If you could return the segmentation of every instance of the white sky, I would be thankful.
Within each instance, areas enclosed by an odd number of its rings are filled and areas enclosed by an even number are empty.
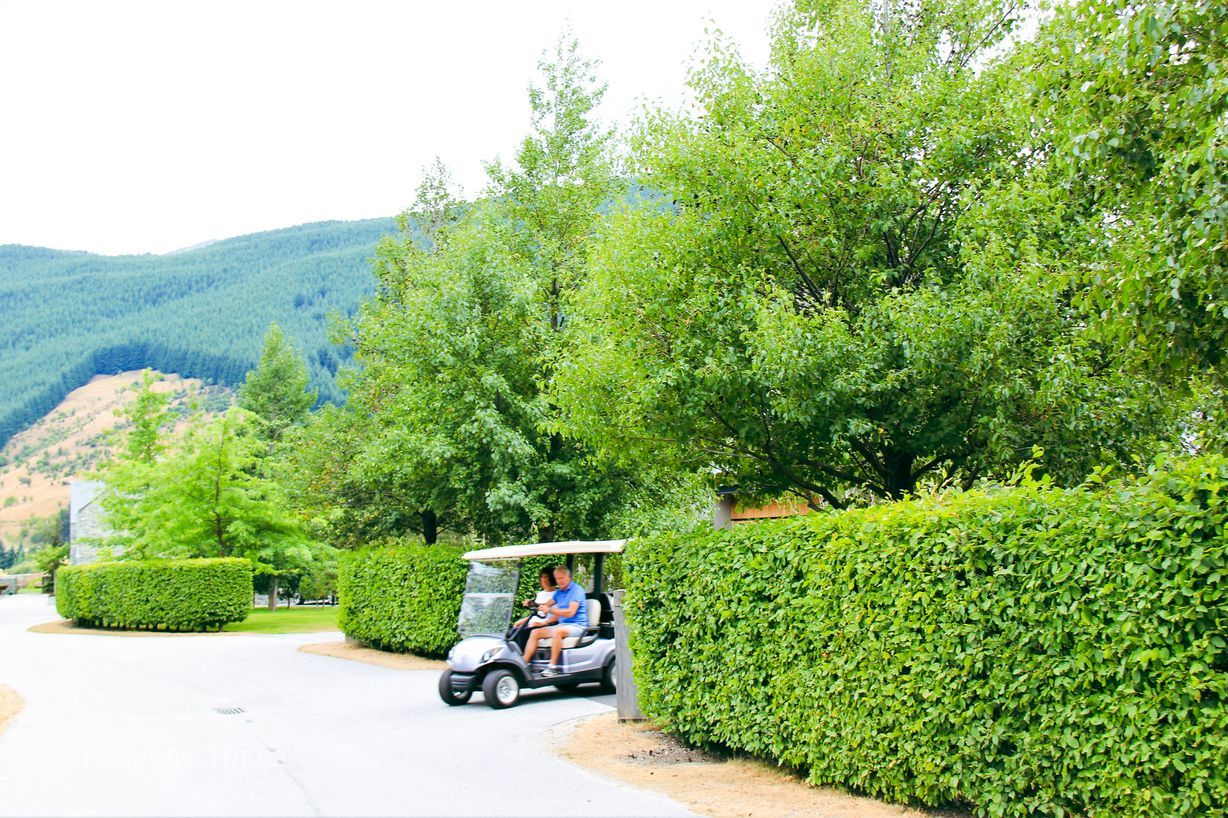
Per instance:
[[[711,20],[756,64],[767,60],[767,27],[773,5],[766,0],[636,0],[620,2],[261,2],[0,2],[0,241],[113,254],[171,251],[203,241],[313,221],[393,215],[409,205],[422,168],[438,153],[471,196],[481,191],[483,160],[509,155],[528,125],[527,85],[536,75],[536,62],[569,20],[585,53],[600,59],[609,88],[601,115],[607,122],[625,122],[642,98],[680,104],[686,67]]]

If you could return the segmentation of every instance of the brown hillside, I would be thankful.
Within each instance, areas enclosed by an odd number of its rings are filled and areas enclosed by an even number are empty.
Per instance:
[[[135,388],[141,381],[141,371],[131,371],[112,376],[97,376],[84,386],[72,392],[51,412],[30,428],[11,439],[0,452],[0,543],[16,544],[22,525],[32,517],[49,515],[68,505],[68,481],[98,467],[118,438],[122,420],[117,413],[135,399]],[[205,386],[198,380],[168,375],[153,388],[174,394],[172,405],[186,408],[189,398],[200,397],[209,405],[229,399],[226,390]]]

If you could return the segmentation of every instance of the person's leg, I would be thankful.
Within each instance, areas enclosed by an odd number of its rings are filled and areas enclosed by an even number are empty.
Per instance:
[[[558,667],[564,640],[576,636],[582,635],[584,629],[575,625],[560,625],[552,629],[551,657],[550,666]]]
[[[533,634],[542,630],[543,625],[530,623],[529,625],[522,629],[516,638],[516,642],[522,651],[526,651],[529,640]],[[533,654],[526,654],[530,659]],[[538,639],[545,638],[544,634]],[[535,645],[534,650],[537,650]]]
[[[552,629],[551,651],[550,665],[556,668],[559,664],[559,660],[563,644],[563,640],[567,637],[569,630],[568,626],[559,626]]]
[[[538,643],[544,634],[548,633],[549,628],[538,627],[531,630],[529,633],[528,639],[524,649],[524,659],[526,664],[530,663],[537,650]]]
[[[530,626],[525,626],[518,631],[515,635],[514,640],[516,644],[523,652],[526,648],[528,640],[534,629]]]

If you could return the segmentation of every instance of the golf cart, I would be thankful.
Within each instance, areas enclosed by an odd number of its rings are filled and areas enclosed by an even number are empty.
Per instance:
[[[614,692],[615,645],[612,614],[608,595],[602,590],[605,555],[622,553],[625,540],[605,541],[579,541],[510,546],[469,551],[462,556],[471,563],[458,624],[460,640],[448,653],[448,667],[439,678],[439,695],[449,705],[465,705],[475,691],[482,691],[486,703],[497,709],[510,707],[518,703],[522,689],[552,686],[568,692],[582,684],[598,683],[604,692]],[[588,626],[581,636],[565,638],[560,657],[561,674],[542,676],[549,660],[551,639],[541,639],[536,654],[527,664],[515,639],[522,627],[512,625],[522,559],[541,556],[566,557],[566,564],[571,569],[576,555],[594,555],[593,586],[586,595]]]

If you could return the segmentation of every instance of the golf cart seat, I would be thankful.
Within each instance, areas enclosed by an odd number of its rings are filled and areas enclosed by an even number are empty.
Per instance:
[[[563,649],[578,647],[592,643],[598,636],[603,608],[602,601],[595,595],[590,595],[586,600],[588,620],[588,626],[583,634],[577,637],[569,637],[563,640]],[[544,638],[538,643],[540,647],[550,648],[553,638]]]

